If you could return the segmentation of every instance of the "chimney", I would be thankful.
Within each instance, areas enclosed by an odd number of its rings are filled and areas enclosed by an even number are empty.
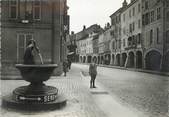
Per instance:
[[[107,28],[110,28],[110,23],[107,23]]]
[[[126,0],[124,0],[123,5],[123,7],[126,7],[128,4]],[[132,1],[133,0],[131,0],[131,1]]]
[[[83,30],[87,29],[86,28],[85,24],[83,27]]]
[[[74,31],[71,31],[71,35],[74,35]]]

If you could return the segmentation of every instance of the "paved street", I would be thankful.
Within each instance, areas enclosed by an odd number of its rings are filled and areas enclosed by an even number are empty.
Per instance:
[[[168,77],[166,76],[162,76],[144,73],[138,72],[128,71],[116,69],[108,68],[98,67],[98,73],[97,81],[106,87],[113,96],[123,104],[145,113],[147,116],[152,117],[164,117],[168,116],[166,114],[168,110],[168,98],[169,84]],[[82,69],[87,76],[88,66],[84,65],[76,65],[76,67],[78,67]]]
[[[97,88],[95,89],[89,89],[89,84],[88,67],[87,65],[73,64],[71,69],[67,77],[59,76],[61,77],[53,77],[45,83],[52,86],[56,86],[59,90],[59,93],[64,94],[68,100],[67,102],[67,106],[61,110],[40,112],[29,112],[13,110],[10,109],[6,110],[1,108],[1,116],[4,117],[112,117],[112,115],[119,117],[162,117],[166,117],[167,107],[167,96],[168,82],[167,77],[143,73],[127,71],[109,68],[98,67]],[[19,86],[22,86],[28,84],[24,81],[20,80],[1,80],[1,96],[8,94],[14,89]],[[121,116],[118,115],[121,113]]]
[[[68,73],[67,77],[62,77],[64,76],[58,77],[54,77],[48,81],[47,80],[46,84],[57,87],[59,89],[59,93],[62,94],[64,94],[67,99],[68,99],[66,107],[60,110],[53,111],[33,112],[29,112],[13,110],[9,109],[9,110],[2,109],[1,112],[1,117],[105,117],[105,116],[104,112],[101,111],[93,101],[92,96],[90,93],[89,89],[84,84],[80,75],[80,70],[76,69],[78,68],[74,68]],[[4,80],[2,81],[1,82],[2,86],[1,87],[2,95],[5,95],[9,93],[14,89],[17,87],[25,85],[27,85],[27,82],[20,80]]]

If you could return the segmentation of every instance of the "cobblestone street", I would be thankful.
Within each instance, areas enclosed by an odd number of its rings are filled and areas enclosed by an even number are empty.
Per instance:
[[[88,87],[85,87],[80,76],[80,71],[76,72],[73,68],[68,74],[68,76],[66,77],[60,76],[62,77],[54,77],[45,84],[47,84],[52,86],[56,86],[58,88],[60,92],[58,93],[63,93],[68,100],[67,102],[67,106],[61,110],[52,111],[48,111],[38,112],[37,113],[33,112],[22,112],[14,110],[9,110],[1,109],[1,117],[29,117],[27,116],[32,117],[105,117],[105,114],[101,111],[100,110],[94,102],[90,93]],[[2,95],[5,95],[9,93],[14,89],[17,87],[22,86],[28,84],[24,81],[20,80],[3,80],[1,84],[2,84],[1,87]]]
[[[97,81],[103,85],[109,90],[111,94],[115,96],[117,100],[118,100],[123,104],[143,112],[144,113],[150,117],[167,117],[166,113],[168,112],[168,101],[169,81],[167,76],[163,76],[150,74],[138,72],[129,71],[116,69],[99,67],[98,70],[99,76],[98,74]],[[84,65],[83,69],[86,74],[88,67]]]
[[[66,107],[60,110],[53,111],[31,112],[21,111],[9,109],[8,110],[1,108],[1,116],[4,117],[112,117],[112,115],[117,116],[118,110],[119,109],[122,116],[117,117],[125,117],[128,115],[130,110],[131,114],[135,113],[135,116],[131,116],[129,117],[166,117],[167,109],[167,90],[168,82],[167,77],[148,74],[136,72],[127,71],[114,69],[99,67],[98,68],[97,86],[98,87],[94,90],[89,89],[89,84],[88,67],[87,65],[73,64],[72,68],[66,77],[61,76],[59,77],[53,77],[45,83],[48,85],[54,86],[59,89],[59,93],[64,94],[67,99],[68,99]],[[1,97],[10,93],[15,88],[20,86],[27,85],[26,81],[18,80],[1,80]],[[80,76],[80,71],[82,73]],[[125,107],[123,108],[121,106],[121,105]]]

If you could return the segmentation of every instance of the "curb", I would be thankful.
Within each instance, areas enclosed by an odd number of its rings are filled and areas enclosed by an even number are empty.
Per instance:
[[[115,66],[105,65],[97,65],[100,67],[112,68],[116,69],[125,70],[139,72],[148,73],[152,74],[165,76],[169,76],[169,72],[161,72],[148,70],[140,69],[128,68]],[[74,63],[76,64],[89,65],[89,63]]]

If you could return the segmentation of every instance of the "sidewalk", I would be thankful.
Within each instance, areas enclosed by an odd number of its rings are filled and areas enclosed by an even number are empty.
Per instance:
[[[54,86],[58,88],[60,94],[64,94],[67,99],[67,103],[66,107],[60,110],[51,111],[33,112],[20,111],[11,109],[4,110],[6,109],[1,108],[1,112],[0,117],[147,117],[145,116],[144,116],[140,113],[124,106],[114,99],[109,93],[102,85],[97,83],[98,88],[94,89],[90,89],[89,86],[89,78],[82,75],[80,69],[74,69],[73,67],[67,75],[67,77],[59,76],[61,77],[53,77],[48,81],[45,83],[48,85]],[[1,99],[3,95],[6,95],[12,92],[12,90],[19,86],[28,85],[28,83],[22,80],[1,80]]]
[[[122,67],[118,66],[107,65],[103,65],[99,64],[98,66],[100,67],[104,67],[117,69],[126,70],[138,72],[141,72],[153,74],[167,76],[169,76],[169,72],[165,72],[155,71],[143,69],[129,68]],[[77,63],[80,64],[88,65],[88,63]]]
[[[134,109],[121,104],[118,99],[117,101],[116,98],[111,95],[110,91],[103,86],[103,85],[98,82],[96,82],[96,84],[97,88],[90,89],[90,93],[91,93],[93,98],[94,98],[96,103],[97,103],[99,108],[106,113],[106,117],[147,117],[147,116],[140,112],[136,110],[134,110]],[[81,72],[81,75],[87,87],[88,86],[89,88],[90,76],[86,75],[86,73]]]

